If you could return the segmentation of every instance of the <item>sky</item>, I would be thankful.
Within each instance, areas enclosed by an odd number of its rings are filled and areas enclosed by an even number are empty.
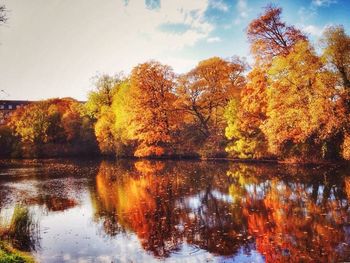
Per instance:
[[[183,73],[196,66],[199,61],[214,56],[228,58],[237,55],[250,61],[249,48],[245,32],[249,22],[263,12],[263,7],[271,3],[283,8],[282,19],[305,32],[316,46],[325,26],[342,24],[349,35],[350,29],[350,0],[295,0],[291,1],[239,0],[0,0],[0,5],[6,5],[8,20],[6,24],[0,26],[0,99],[38,100],[53,97],[71,97],[81,100],[86,100],[89,90],[93,89],[92,78],[99,74],[113,74],[121,72],[128,74],[134,66],[152,59],[170,65],[176,73]]]

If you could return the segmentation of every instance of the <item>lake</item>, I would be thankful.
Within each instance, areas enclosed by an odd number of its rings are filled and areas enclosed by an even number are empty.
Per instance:
[[[21,211],[27,214],[25,228],[16,227],[23,232],[13,234],[13,244],[19,249],[32,252],[38,262],[246,262],[333,262],[350,260],[350,170],[340,167],[303,167],[272,164],[249,164],[228,162],[123,160],[113,161],[63,160],[52,160],[2,161],[0,165],[0,223],[4,229],[14,222],[14,215]]]

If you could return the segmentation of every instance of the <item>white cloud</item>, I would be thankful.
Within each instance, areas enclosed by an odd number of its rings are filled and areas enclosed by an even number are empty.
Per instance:
[[[240,24],[242,21],[243,20],[247,18],[248,16],[249,10],[250,12],[248,5],[247,0],[237,0],[236,8],[238,12],[238,16],[235,18],[234,23],[236,25]]]
[[[321,37],[323,33],[327,27],[331,26],[331,24],[328,24],[322,27],[310,24],[308,25],[301,25],[300,27],[302,31],[312,36],[317,38]]]
[[[158,6],[146,6],[145,1],[139,0],[129,0],[126,4],[124,0],[73,0],[33,0],[29,1],[17,0],[5,0],[5,5],[12,11],[9,26],[1,27],[0,67],[2,86],[14,99],[36,99],[61,96],[70,96],[80,99],[84,99],[87,92],[91,87],[90,78],[98,72],[111,74],[122,70],[128,73],[133,66],[151,59],[155,59],[173,66],[175,70],[180,72],[196,64],[190,59],[179,56],[183,48],[193,46],[200,41],[206,41],[216,26],[207,20],[205,14],[210,6],[210,0],[161,0]],[[185,30],[178,32],[169,32],[160,27],[165,24],[184,25]],[[32,89],[28,83],[35,83],[36,88]],[[22,78],[17,78],[19,73]]]
[[[190,70],[196,66],[198,62],[197,60],[184,58],[174,57],[167,56],[157,59],[162,63],[169,65],[173,68],[176,73],[184,73]]]
[[[220,0],[213,0],[210,2],[210,6],[215,9],[225,12],[228,12],[229,8],[229,6],[222,1]]]
[[[306,21],[310,19],[316,15],[317,14],[316,9],[313,5],[312,7],[307,7],[309,8],[304,7],[300,7],[298,11],[298,14],[301,21]]]
[[[188,0],[179,0],[175,2],[170,0],[161,0],[159,9],[146,9],[143,1],[130,0],[127,5],[122,4],[117,10],[119,11],[117,15],[120,22],[119,27],[123,27],[131,36],[139,41],[145,41],[147,45],[155,45],[160,49],[180,49],[186,46],[192,46],[198,41],[206,38],[213,29],[215,27],[205,20],[205,12],[209,5],[208,1],[204,0],[186,1]],[[188,30],[182,33],[175,34],[172,32],[166,32],[159,30],[159,26],[163,24],[183,24],[189,26]],[[141,35],[145,39],[139,39]]]
[[[298,13],[300,20],[302,23],[306,24],[308,20],[310,20],[315,17],[318,13],[318,9],[323,7],[327,7],[333,4],[337,3],[337,0],[312,0],[312,2],[307,7],[303,6],[299,8]]]
[[[319,37],[321,36],[324,29],[314,25],[306,25],[302,27],[302,31],[313,36]]]
[[[337,3],[337,0],[312,0],[312,4],[315,6],[319,7],[324,6],[328,6],[332,4]]]
[[[248,15],[248,10],[249,12],[248,7],[247,0],[238,0],[237,4],[237,8],[239,12],[239,16],[243,18],[246,18]]]
[[[207,39],[208,44],[209,43],[220,42],[222,41],[220,37],[211,37]]]

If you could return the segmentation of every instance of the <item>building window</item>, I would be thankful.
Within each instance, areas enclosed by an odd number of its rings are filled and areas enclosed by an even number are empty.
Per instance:
[[[0,109],[4,109],[4,105],[0,105]]]
[[[8,105],[8,109],[12,109],[13,108],[12,105]]]

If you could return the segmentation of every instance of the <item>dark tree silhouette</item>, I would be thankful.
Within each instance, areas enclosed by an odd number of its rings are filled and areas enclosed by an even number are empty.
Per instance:
[[[6,17],[7,10],[5,6],[3,5],[1,5],[0,8],[0,25],[6,22],[7,20],[7,15]]]

